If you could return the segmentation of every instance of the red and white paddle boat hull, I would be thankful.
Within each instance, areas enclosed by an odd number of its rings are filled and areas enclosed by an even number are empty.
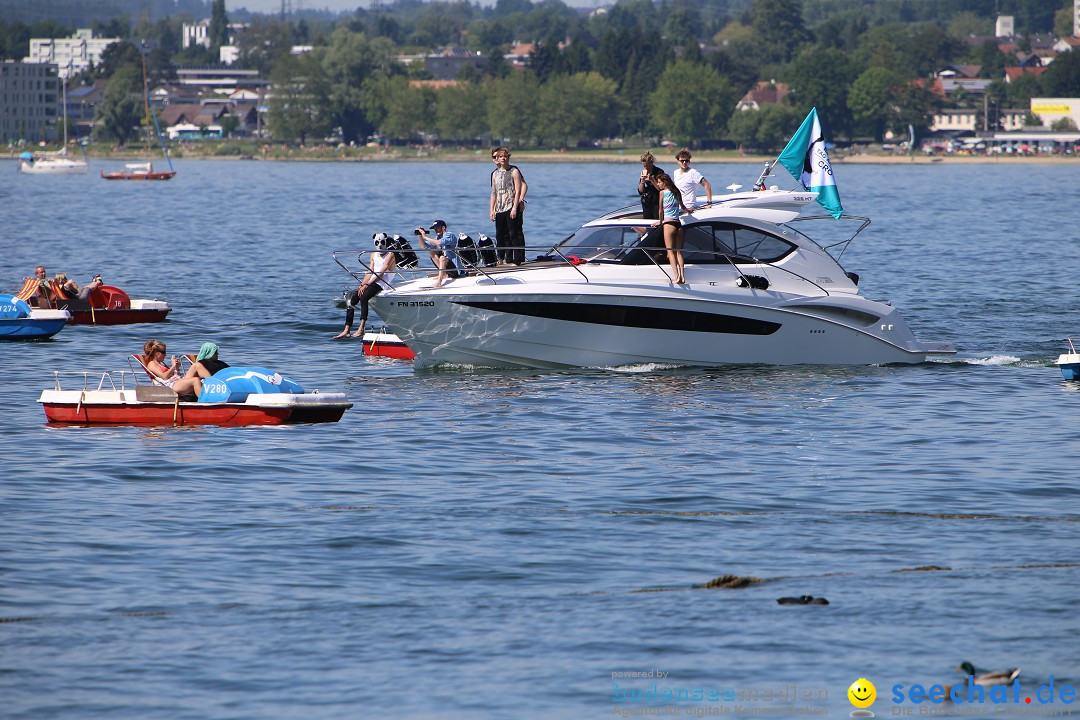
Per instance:
[[[385,328],[381,330],[366,332],[363,337],[363,351],[365,355],[386,357],[411,360],[415,358],[415,353],[397,336]]]
[[[344,393],[303,392],[299,393],[251,393],[239,402],[211,402],[181,401],[175,392],[164,386],[136,383],[129,379],[134,376],[126,371],[105,372],[95,388],[89,381],[90,373],[63,373],[82,377],[82,389],[61,389],[60,372],[56,372],[56,388],[43,390],[39,398],[49,423],[57,425],[124,425],[169,426],[200,425],[239,426],[337,422],[352,405]],[[113,376],[120,377],[119,388]]]
[[[65,309],[73,315],[68,324],[75,325],[93,324],[98,325],[112,325],[159,322],[164,321],[172,309],[164,300],[132,299],[122,290],[114,286],[102,285],[91,292],[87,300],[59,298],[56,303],[57,309]]]

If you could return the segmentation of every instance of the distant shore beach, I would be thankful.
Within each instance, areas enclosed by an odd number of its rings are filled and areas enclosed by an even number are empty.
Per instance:
[[[490,162],[488,148],[440,148],[394,147],[386,149],[318,145],[308,147],[258,146],[252,143],[231,145],[222,143],[189,144],[169,149],[171,156],[176,159],[262,160],[312,162],[446,162]],[[926,154],[900,155],[883,152],[867,152],[836,150],[829,156],[834,164],[934,164],[938,163],[991,164],[1048,164],[1077,162],[1080,155],[1008,155]],[[648,149],[656,155],[660,164],[667,160],[671,163],[677,148],[620,149],[516,150],[512,154],[515,163],[638,163],[641,153]],[[742,154],[733,150],[693,150],[695,163],[762,163],[776,161],[776,156]],[[146,161],[148,154],[143,148],[106,149],[92,147],[87,150],[88,157],[109,162]],[[156,163],[165,162],[158,150],[148,157]],[[7,155],[15,159],[23,149],[9,149]]]

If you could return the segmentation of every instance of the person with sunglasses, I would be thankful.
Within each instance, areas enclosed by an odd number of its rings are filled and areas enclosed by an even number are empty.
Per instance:
[[[686,147],[676,154],[675,158],[679,166],[672,174],[672,178],[682,195],[683,203],[691,212],[701,207],[712,206],[712,188],[708,180],[698,171],[690,167],[691,153]],[[696,191],[699,184],[706,191],[707,201],[703,206],[697,203]]]

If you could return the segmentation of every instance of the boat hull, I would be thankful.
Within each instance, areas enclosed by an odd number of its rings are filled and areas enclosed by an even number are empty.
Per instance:
[[[131,181],[162,181],[171,179],[176,175],[176,171],[162,172],[138,173],[129,174],[122,171],[110,172],[101,171],[101,178],[114,181],[120,180]]]
[[[160,310],[148,310],[130,309],[110,310],[104,309],[96,310],[71,310],[72,317],[69,324],[74,325],[115,325],[162,322],[166,320],[171,308]]]
[[[46,319],[21,318],[17,319],[0,319],[0,341],[23,341],[42,340],[50,338],[59,332],[68,322],[67,318]]]
[[[341,393],[307,393],[296,395],[283,394],[250,396],[246,402],[213,403],[165,401],[140,401],[133,390],[106,391],[98,390],[83,391],[45,390],[39,399],[49,423],[57,425],[120,425],[165,426],[209,425],[224,426],[245,426],[337,422],[352,405]]]
[[[1063,379],[1072,381],[1075,380],[1080,380],[1080,354],[1074,353],[1067,353],[1059,356],[1056,362],[1060,369]]]
[[[417,365],[450,364],[530,368],[611,367],[645,363],[700,366],[739,364],[793,365],[798,364],[844,365],[905,364],[924,362],[929,354],[952,353],[951,347],[917,342],[900,316],[890,306],[878,306],[881,313],[869,327],[858,328],[812,313],[813,309],[792,310],[775,303],[772,307],[667,293],[643,297],[597,294],[539,294],[457,295],[444,291],[396,297],[385,293],[372,301],[380,317],[416,354]]]
[[[85,161],[71,160],[41,160],[31,163],[20,160],[18,168],[21,173],[35,175],[63,175],[88,174],[88,165]]]
[[[363,353],[369,356],[386,357],[411,360],[417,356],[410,348],[395,335],[387,332],[379,332],[377,333],[365,333],[363,340]]]

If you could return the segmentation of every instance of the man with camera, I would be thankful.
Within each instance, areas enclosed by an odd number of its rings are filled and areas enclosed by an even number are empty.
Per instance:
[[[432,261],[439,270],[433,288],[439,288],[447,277],[448,271],[452,273],[450,277],[456,277],[456,266],[454,262],[454,251],[457,246],[457,234],[447,232],[447,226],[445,220],[436,220],[428,229],[434,231],[434,236],[429,236],[423,227],[417,227],[414,231],[422,247],[428,250]]]

